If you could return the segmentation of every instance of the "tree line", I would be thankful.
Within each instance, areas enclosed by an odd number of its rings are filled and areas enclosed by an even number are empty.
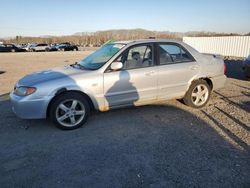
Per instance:
[[[89,46],[87,45],[95,46],[99,46],[110,40],[116,41],[123,40],[130,40],[150,38],[150,37],[166,39],[173,39],[182,40],[182,36],[200,37],[219,36],[239,36],[239,34],[233,33],[226,33],[204,32],[189,32],[183,33],[179,32],[157,31],[152,31],[141,29],[123,29],[119,30],[112,30],[100,31],[89,33],[83,32],[68,36],[44,36],[39,37],[17,36],[9,39],[5,39],[4,42],[9,43],[21,44],[34,43],[45,43],[52,44],[56,43],[69,42],[77,45],[84,46]],[[250,36],[250,33],[246,34],[246,35]]]

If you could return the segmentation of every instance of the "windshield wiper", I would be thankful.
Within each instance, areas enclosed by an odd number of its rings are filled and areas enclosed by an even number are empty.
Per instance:
[[[73,63],[75,64],[70,64],[71,67],[75,67],[73,66],[77,65],[77,62]]]
[[[77,62],[74,62],[76,63],[69,65],[73,67],[77,66],[81,69],[89,70],[93,70],[95,69],[88,68]]]
[[[87,69],[85,67],[77,62],[74,62],[76,63],[69,65],[72,67],[78,66],[78,67],[82,69]]]

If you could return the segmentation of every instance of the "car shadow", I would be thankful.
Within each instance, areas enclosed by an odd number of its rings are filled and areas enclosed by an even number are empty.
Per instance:
[[[231,131],[224,126],[224,125],[214,118],[214,117],[203,110],[202,109],[203,114],[208,117],[211,121],[225,133],[226,133],[227,136],[240,146],[246,151],[249,153],[250,153],[250,149],[249,145],[242,140],[238,137]],[[222,113],[232,120],[240,126],[249,132],[250,127],[248,127],[248,126],[237,119],[230,115],[226,112],[217,107],[215,108],[217,109]]]
[[[250,133],[250,127],[248,126],[246,126],[248,125],[244,123],[238,119],[234,117],[228,113],[216,106],[214,107],[230,119],[232,120],[246,130]]]
[[[191,113],[178,107],[169,104],[153,105],[119,109],[93,115],[84,127],[73,131],[60,131],[47,121],[41,120],[20,120],[11,113],[9,100],[1,102],[0,135],[0,161],[3,168],[0,169],[1,179],[1,186],[29,185],[38,185],[42,186],[51,185],[58,185],[58,181],[65,186],[76,187],[83,185],[95,187],[143,187],[154,186],[171,187],[176,186],[185,187],[188,181],[188,186],[207,186],[211,187],[220,186],[232,187],[249,185],[248,176],[250,172],[249,146],[231,133],[221,124],[214,119],[214,122],[241,146],[243,150],[238,149],[224,138],[205,121]],[[212,119],[212,114],[205,113]]]
[[[243,110],[248,113],[250,112],[250,106],[245,103],[241,104],[233,101],[233,100],[230,99],[233,97],[228,97],[225,95],[217,91],[214,91],[214,93],[221,97],[222,100],[238,108]],[[241,93],[244,95],[246,95],[246,93]]]
[[[48,120],[23,120],[18,118],[12,113],[10,103],[6,94],[0,97],[5,100],[0,101],[0,160],[1,166],[0,170],[1,178],[0,182],[3,187],[20,187],[24,186],[31,187],[38,185],[42,187],[52,186],[79,187],[83,185],[87,187],[194,187],[241,187],[249,185],[250,161],[249,156],[250,152],[249,147],[242,139],[236,136],[210,114],[205,111],[201,112],[215,124],[213,126],[197,115],[177,106],[169,104],[152,105],[119,109],[101,113],[97,113],[81,128],[71,131],[62,131],[54,127]],[[118,75],[120,79],[106,92],[111,96],[115,94],[120,85],[125,83],[129,91],[133,91],[129,103],[133,104],[140,99],[136,87],[132,84],[130,76],[125,71],[125,75]],[[248,130],[247,125],[240,121],[235,119],[225,112],[223,114],[229,117],[243,128]],[[214,126],[218,127],[226,134],[226,138],[222,136]],[[114,98],[106,98],[109,105],[114,103]],[[231,100],[219,93],[223,100]],[[232,139],[237,145],[232,144],[227,138]],[[122,76],[126,77],[121,84]]]
[[[242,86],[238,84],[233,83],[234,85],[243,89],[250,90],[250,88],[243,86]]]

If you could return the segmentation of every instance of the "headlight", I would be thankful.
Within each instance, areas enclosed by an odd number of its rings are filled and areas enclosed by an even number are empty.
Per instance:
[[[35,92],[36,90],[36,88],[32,87],[26,87],[22,86],[20,87],[16,87],[14,91],[15,94],[19,96],[26,96],[31,94]]]

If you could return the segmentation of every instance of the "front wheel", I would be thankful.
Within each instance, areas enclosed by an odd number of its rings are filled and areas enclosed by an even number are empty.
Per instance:
[[[184,96],[183,100],[185,104],[194,108],[201,108],[206,105],[209,100],[211,92],[211,89],[207,82],[204,80],[195,80],[191,85],[189,89],[185,95],[185,98]]]
[[[70,92],[61,95],[54,100],[51,106],[50,113],[50,117],[56,126],[61,129],[66,130],[72,130],[80,127],[84,125],[84,124],[87,120],[90,112],[90,108],[88,103],[86,99],[80,94],[74,92]]]

